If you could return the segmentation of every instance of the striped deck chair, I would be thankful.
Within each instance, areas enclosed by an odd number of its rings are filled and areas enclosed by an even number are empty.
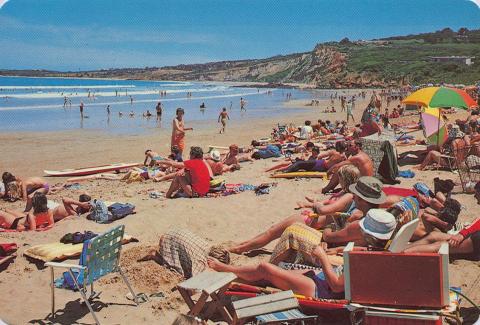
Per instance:
[[[51,270],[52,318],[55,316],[55,290],[54,268],[63,268],[68,270],[68,274],[89,310],[95,320],[96,324],[100,323],[93,310],[91,303],[93,299],[98,297],[94,290],[93,283],[102,277],[112,273],[118,272],[125,282],[136,304],[138,305],[138,300],[128,280],[119,265],[122,242],[124,235],[124,225],[120,225],[90,240],[84,242],[82,254],[78,265],[74,264],[52,262],[48,262],[43,265],[49,266]],[[90,295],[87,299],[87,285],[90,284]]]

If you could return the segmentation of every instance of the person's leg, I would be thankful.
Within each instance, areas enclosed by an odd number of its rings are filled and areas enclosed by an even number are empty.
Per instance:
[[[172,182],[167,192],[166,193],[166,198],[172,198],[174,193],[175,193],[181,188],[179,183],[179,179],[184,176],[175,176],[175,177]]]
[[[269,172],[271,171],[280,169],[285,168],[291,165],[291,162],[286,162],[278,164],[277,164],[265,170],[265,172]]]
[[[310,171],[311,170],[315,167],[316,161],[314,160],[311,160],[307,161],[298,161],[293,164],[286,169],[285,172],[289,173],[290,172],[296,172],[300,170]]]
[[[424,170],[426,167],[435,162],[440,163],[441,157],[441,156],[440,152],[436,151],[430,151],[425,158],[421,165],[417,166],[416,168],[420,170]]]
[[[154,180],[154,182],[160,182],[174,179],[176,175],[176,172],[161,176],[160,175],[155,177]]]
[[[191,184],[191,180],[190,176],[188,172],[185,172],[185,175],[178,178],[178,181],[180,186],[184,193],[190,197],[194,196],[193,195],[193,190]]]
[[[429,245],[437,242],[446,241],[450,239],[451,235],[437,231],[435,231],[430,233],[426,236],[408,245],[406,250],[404,251],[408,251],[409,249],[413,249],[414,247],[421,246]]]
[[[233,266],[224,264],[209,257],[208,262],[209,267],[220,272],[231,272],[236,274],[240,279],[251,282],[265,280],[271,283],[276,287],[283,290],[291,290],[295,293],[311,297],[315,295],[315,284],[313,280],[301,274],[297,271],[288,270],[284,270],[270,263],[263,262],[258,265],[244,266]]]
[[[244,252],[263,247],[272,241],[279,238],[282,234],[285,229],[296,222],[304,222],[304,217],[299,214],[295,214],[273,225],[267,230],[258,235],[251,239],[243,242],[235,246],[228,249],[231,253],[240,254]]]
[[[337,173],[333,173],[329,182],[321,191],[322,194],[324,194],[334,190],[339,184],[339,178]]]
[[[1,211],[0,209],[0,224],[7,226],[9,229],[15,220],[16,219],[20,217],[18,215],[10,213],[6,211]]]

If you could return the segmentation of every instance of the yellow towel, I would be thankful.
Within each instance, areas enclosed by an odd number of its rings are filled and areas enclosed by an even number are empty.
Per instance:
[[[54,242],[56,243],[52,243],[37,245],[33,246],[24,251],[23,255],[27,256],[31,258],[45,262],[56,261],[63,260],[69,258],[79,257],[81,254],[83,246],[83,243],[77,244],[65,244],[58,242]],[[123,245],[132,241],[138,241],[133,237],[128,235],[124,235],[122,242]]]

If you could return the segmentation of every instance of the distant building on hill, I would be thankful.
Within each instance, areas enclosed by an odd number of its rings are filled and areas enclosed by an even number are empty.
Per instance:
[[[470,66],[474,63],[473,60],[476,57],[472,56],[473,57],[467,56],[439,56],[437,57],[429,57],[430,61],[437,62],[453,62],[463,64]]]

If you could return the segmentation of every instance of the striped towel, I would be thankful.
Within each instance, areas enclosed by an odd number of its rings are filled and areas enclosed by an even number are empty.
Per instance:
[[[255,317],[259,324],[260,323],[264,323],[279,322],[293,320],[299,320],[312,317],[313,316],[308,316],[304,314],[297,309],[293,309],[289,310],[262,315]]]

